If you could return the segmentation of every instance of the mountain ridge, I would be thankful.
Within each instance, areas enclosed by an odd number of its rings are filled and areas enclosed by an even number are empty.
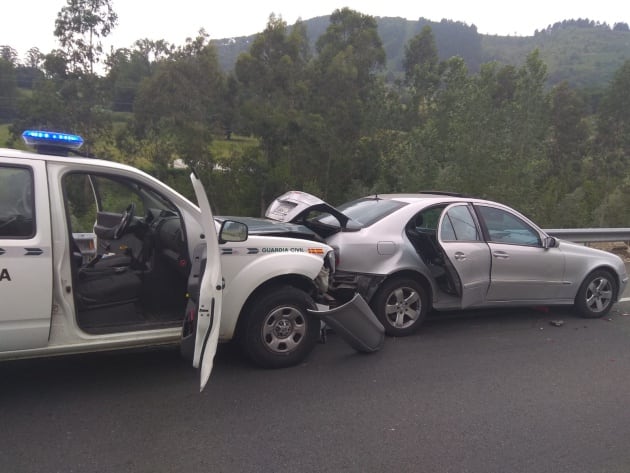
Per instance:
[[[538,48],[542,59],[548,67],[548,85],[554,85],[565,80],[575,87],[597,88],[606,84],[612,77],[614,73],[626,60],[630,60],[630,31],[626,23],[617,23],[613,29],[606,24],[597,23],[587,19],[567,20],[550,25],[530,36],[507,36],[482,34],[477,32],[476,26],[457,21],[444,19],[438,22],[422,18],[410,20],[399,17],[375,17],[379,35],[386,53],[387,61],[385,75],[389,78],[401,77],[405,44],[426,26],[431,26],[440,59],[444,60],[454,56],[461,56],[472,73],[477,72],[482,64],[495,61],[502,64],[521,65],[532,51]],[[232,71],[239,54],[247,51],[258,33],[247,36],[211,40],[217,49],[220,65],[226,71]],[[301,21],[306,27],[309,42],[313,50],[315,42],[328,27],[330,16],[321,16]]]

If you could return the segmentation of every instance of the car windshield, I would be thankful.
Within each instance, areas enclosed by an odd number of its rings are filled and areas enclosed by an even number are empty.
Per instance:
[[[352,220],[360,224],[364,227],[370,226],[384,217],[407,204],[404,202],[374,198],[363,198],[340,205],[337,209]],[[331,225],[338,225],[337,220],[331,215],[328,214],[317,219],[321,223]]]

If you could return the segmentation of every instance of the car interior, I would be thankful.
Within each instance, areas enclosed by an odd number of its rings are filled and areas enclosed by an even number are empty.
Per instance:
[[[448,294],[457,295],[451,276],[447,270],[446,259],[437,239],[437,228],[440,216],[445,206],[439,206],[423,210],[412,218],[405,227],[405,234],[421,259],[424,263],[442,291]]]
[[[182,220],[175,206],[152,190],[131,181],[109,176],[73,173],[64,177],[64,194],[69,227],[73,282],[77,322],[81,329],[92,334],[99,334],[165,328],[180,325],[184,315],[190,262]],[[95,248],[91,255],[85,251],[86,245],[79,245],[75,239],[77,235],[94,238],[87,247]]]

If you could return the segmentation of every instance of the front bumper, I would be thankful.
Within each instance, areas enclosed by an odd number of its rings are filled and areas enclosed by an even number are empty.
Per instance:
[[[369,353],[377,351],[381,349],[384,343],[384,327],[378,320],[364,299],[356,292],[354,297],[349,301],[344,304],[329,310],[320,311],[308,310],[309,313],[321,319],[338,334],[353,348],[358,352]]]

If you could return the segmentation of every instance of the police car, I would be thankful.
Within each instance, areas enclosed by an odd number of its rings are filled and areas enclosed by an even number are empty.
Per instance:
[[[202,389],[209,377],[218,341],[236,340],[254,364],[274,369],[301,363],[313,349],[320,336],[320,320],[328,311],[317,303],[331,303],[326,291],[335,260],[330,247],[321,242],[267,235],[248,235],[248,225],[229,219],[215,220],[200,180],[193,171],[190,176],[199,206],[158,180],[132,166],[76,155],[83,141],[78,135],[28,130],[22,136],[37,152],[0,149],[0,354],[0,360],[151,346],[181,342],[182,351],[201,371]],[[354,300],[330,311],[356,310]]]

